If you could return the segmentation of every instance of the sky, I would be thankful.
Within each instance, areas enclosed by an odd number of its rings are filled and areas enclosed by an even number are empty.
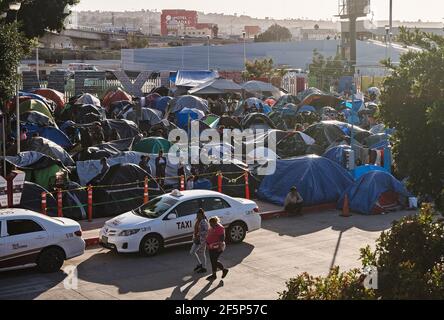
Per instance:
[[[143,9],[157,10],[166,9],[191,9],[208,13],[243,14],[259,18],[269,17],[274,19],[295,18],[331,19],[338,12],[338,0],[273,0],[269,1],[261,0],[166,0],[157,1],[137,0],[80,0],[80,4],[75,9],[76,11],[87,10],[118,11],[131,11]],[[444,22],[444,1],[440,0],[393,0],[393,4],[394,20],[415,21],[429,21]],[[389,0],[371,0],[371,10],[373,11],[375,20],[384,20],[388,19],[389,6]]]

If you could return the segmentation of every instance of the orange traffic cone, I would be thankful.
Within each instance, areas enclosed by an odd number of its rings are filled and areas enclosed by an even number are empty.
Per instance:
[[[348,196],[349,195],[345,194],[344,201],[343,205],[342,212],[341,216],[344,217],[349,217],[351,216],[349,206],[349,201]]]

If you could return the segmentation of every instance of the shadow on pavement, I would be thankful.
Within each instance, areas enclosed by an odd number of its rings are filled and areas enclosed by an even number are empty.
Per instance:
[[[354,214],[350,217],[340,217],[340,211],[334,210],[318,213],[310,213],[297,216],[285,217],[262,221],[262,228],[277,233],[282,236],[288,236],[297,237],[316,232],[329,228],[338,231],[344,232],[352,228],[356,228],[364,231],[375,232],[386,230],[392,225],[392,222],[400,219],[405,216],[415,214],[415,212],[409,211],[404,211],[394,212],[383,215],[366,215]]]
[[[29,300],[34,299],[54,287],[61,283],[66,279],[67,275],[65,272],[61,271],[55,273],[47,274],[40,273],[36,268],[28,268],[28,269],[0,272],[0,300]]]
[[[206,277],[210,274],[210,267],[207,274],[197,274],[193,272],[196,262],[193,256],[189,254],[190,245],[166,249],[157,256],[149,258],[142,257],[137,254],[119,254],[105,250],[97,253],[77,266],[79,280],[106,285],[116,286],[120,295],[131,292],[146,292],[174,288],[169,299],[185,299],[191,288],[199,281],[206,281]],[[254,246],[247,243],[242,243],[237,245],[228,245],[226,250],[221,257],[221,261],[226,267],[231,268],[239,264],[252,253]],[[193,298],[202,299],[210,295],[224,284],[223,283],[208,291],[211,285],[205,288]],[[209,268],[209,259],[207,255],[207,262]]]

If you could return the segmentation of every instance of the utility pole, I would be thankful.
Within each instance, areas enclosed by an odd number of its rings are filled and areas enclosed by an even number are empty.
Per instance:
[[[393,25],[393,0],[390,0],[389,9],[389,32],[388,36],[389,46],[389,57],[391,60],[391,51],[392,43]]]

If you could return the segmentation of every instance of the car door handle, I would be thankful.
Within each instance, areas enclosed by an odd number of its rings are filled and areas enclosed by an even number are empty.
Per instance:
[[[39,236],[34,239],[39,240],[45,239],[45,236]]]

